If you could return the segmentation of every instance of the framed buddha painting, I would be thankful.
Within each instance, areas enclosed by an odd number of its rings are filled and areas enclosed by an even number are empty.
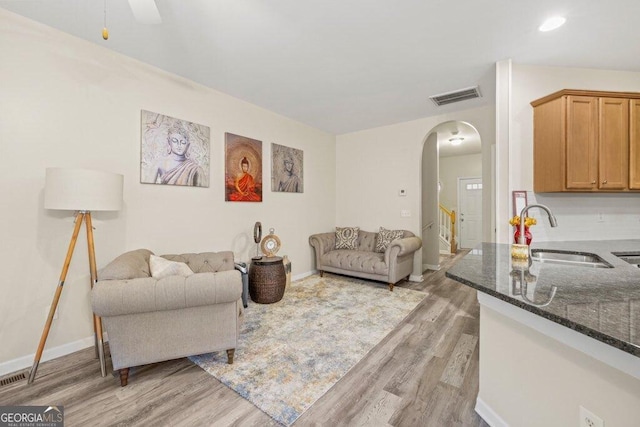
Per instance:
[[[209,187],[210,159],[210,127],[153,112],[141,110],[141,160],[140,183],[199,187]]]
[[[225,133],[225,200],[232,202],[262,202],[263,181],[262,176],[262,142],[254,139],[229,133]]]
[[[276,192],[303,193],[303,151],[298,149],[272,143],[271,145],[272,167],[271,171],[272,175],[271,191]]]

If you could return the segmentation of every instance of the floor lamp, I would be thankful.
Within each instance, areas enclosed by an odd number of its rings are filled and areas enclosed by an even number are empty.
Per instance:
[[[35,356],[33,365],[29,376],[28,384],[34,381],[37,370],[69,268],[78,236],[83,222],[86,224],[86,230],[88,247],[91,288],[97,281],[97,275],[91,211],[116,211],[122,208],[123,175],[86,169],[47,168],[44,195],[44,209],[65,210],[75,211],[75,224],[56,290]],[[106,367],[104,351],[101,318],[93,314],[93,321],[96,352],[100,360],[102,377],[106,377]]]

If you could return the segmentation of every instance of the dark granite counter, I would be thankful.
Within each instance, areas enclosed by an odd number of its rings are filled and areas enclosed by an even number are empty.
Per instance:
[[[545,242],[532,244],[532,249],[552,249],[596,253],[614,268],[590,268],[533,261],[530,266],[512,260],[509,244],[483,243],[460,260],[447,272],[446,276],[478,290],[636,356],[640,357],[640,269],[618,258],[611,252],[640,252],[640,240]]]

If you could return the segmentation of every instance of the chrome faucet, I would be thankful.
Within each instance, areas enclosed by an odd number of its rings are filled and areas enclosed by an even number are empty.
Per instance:
[[[526,244],[525,229],[525,224],[526,212],[531,208],[537,207],[545,210],[548,216],[551,227],[557,227],[557,221],[555,217],[547,206],[540,204],[532,204],[524,207],[520,214],[520,223],[519,228],[520,232],[519,241],[518,243],[522,245]]]

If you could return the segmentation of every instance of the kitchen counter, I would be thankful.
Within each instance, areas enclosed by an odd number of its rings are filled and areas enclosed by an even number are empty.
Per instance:
[[[533,261],[512,261],[510,244],[483,243],[461,259],[445,275],[478,290],[479,313],[479,388],[474,409],[490,426],[538,426],[561,427],[581,424],[584,409],[605,421],[603,425],[637,426],[640,418],[640,268],[623,261],[611,253],[640,251],[640,240],[613,241],[534,242],[531,248],[592,253],[597,255],[614,268],[598,268]]]
[[[614,268],[592,268],[533,261],[529,267],[511,259],[509,244],[483,243],[460,260],[447,272],[446,276],[494,297],[640,358],[640,268],[629,264],[611,253],[640,251],[640,240],[543,242],[531,244],[533,249],[554,249],[597,254]]]

